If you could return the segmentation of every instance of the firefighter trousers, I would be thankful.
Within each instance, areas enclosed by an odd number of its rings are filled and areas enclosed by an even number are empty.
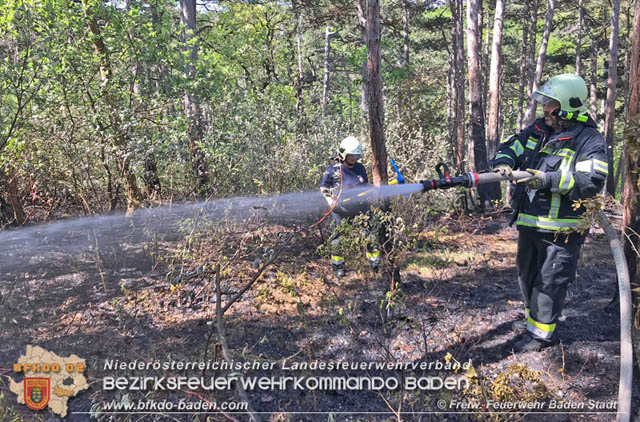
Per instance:
[[[578,261],[582,245],[586,236],[578,233],[564,234],[545,233],[526,229],[520,229],[518,241],[517,258],[518,279],[527,315],[527,329],[534,337],[546,340],[552,339],[556,329],[556,325],[564,304],[567,288],[570,283],[575,280]]]
[[[352,217],[343,217],[335,213],[331,213],[332,218],[331,225],[333,232],[330,238],[331,248],[331,259],[332,267],[341,269],[344,264],[344,258],[341,246],[342,237],[336,230],[337,228],[343,221],[348,222]],[[367,243],[367,250],[366,254],[369,267],[376,268],[380,265],[380,252],[376,246],[377,243],[375,233],[370,229],[363,227],[360,232],[360,236],[366,239]]]

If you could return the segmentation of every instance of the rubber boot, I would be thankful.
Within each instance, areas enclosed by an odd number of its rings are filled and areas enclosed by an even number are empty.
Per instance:
[[[528,352],[532,351],[537,352],[545,348],[552,346],[553,342],[549,340],[545,340],[534,337],[528,334],[525,334],[522,339],[515,344],[513,348],[514,352],[518,353],[523,352]]]
[[[527,325],[526,321],[520,320],[516,320],[511,323],[511,329],[514,331],[519,332],[523,332],[527,329]]]
[[[368,260],[368,265],[372,272],[377,273],[378,273],[379,269],[379,260],[377,261],[372,260]]]

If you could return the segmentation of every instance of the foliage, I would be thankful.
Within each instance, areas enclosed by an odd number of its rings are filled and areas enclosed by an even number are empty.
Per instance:
[[[187,200],[199,193],[189,141],[189,115],[184,107],[184,95],[191,94],[202,108],[203,130],[195,146],[202,151],[211,172],[206,192],[210,198],[314,189],[339,140],[347,134],[362,134],[361,85],[366,52],[354,5],[348,2],[217,2],[198,8],[196,37],[185,37],[178,4],[171,1],[106,2],[90,0],[80,3],[67,0],[9,0],[0,5],[0,167],[4,176],[18,179],[23,205],[50,211],[28,213],[31,219],[110,211],[124,207],[131,181],[145,185],[147,157],[155,158],[161,192],[148,200]],[[436,162],[452,161],[451,142],[448,138],[448,78],[451,12],[440,2],[408,2],[410,64],[403,63],[402,4],[397,0],[382,1],[383,26],[382,47],[387,149],[409,178],[418,179],[428,176]],[[509,3],[505,17],[502,125],[505,136],[514,130],[524,7]],[[544,74],[573,71],[576,42],[575,3],[559,4]],[[607,45],[604,6],[586,1],[586,18],[592,31],[590,37],[583,31],[583,51]],[[332,31],[328,108],[324,114],[322,108],[324,53],[324,32],[328,24]],[[622,25],[621,61],[630,48],[626,26]],[[604,81],[604,58],[598,58],[597,78]],[[493,5],[486,4],[485,20],[490,23]],[[196,46],[198,60],[192,61],[190,48]],[[598,83],[599,97],[604,97],[603,84]],[[617,107],[624,112],[622,99]],[[97,32],[88,29],[94,23]]]
[[[0,393],[0,421],[5,422],[20,422],[24,419],[8,404],[8,400],[4,393]]]
[[[329,242],[318,247],[317,253],[325,257],[337,252],[345,258],[346,265],[359,271],[365,271],[366,261],[365,257],[368,245],[381,251],[382,266],[389,266],[392,261],[401,266],[414,242],[414,228],[408,227],[398,211],[384,211],[378,208],[374,208],[368,213],[363,213],[351,218],[344,218],[339,226],[332,228],[331,238],[340,236],[341,240],[338,251],[333,251],[332,246]]]
[[[508,367],[506,371],[499,374],[491,384],[490,393],[492,399],[503,402],[512,401],[534,401],[543,398],[547,393],[547,387],[541,379],[541,372],[532,370],[523,364],[516,364]]]

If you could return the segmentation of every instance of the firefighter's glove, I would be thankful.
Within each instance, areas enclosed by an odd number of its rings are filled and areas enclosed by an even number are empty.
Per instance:
[[[330,209],[332,209],[334,213],[335,212],[339,213],[343,213],[347,212],[347,209],[342,205],[338,199],[338,197],[324,195],[326,201]]]
[[[546,188],[550,186],[550,174],[539,170],[533,169],[525,169],[533,176],[526,178],[517,181],[518,184],[525,184],[530,188],[535,190],[542,189]]]
[[[336,202],[336,200],[333,196],[329,195],[323,195],[327,203],[330,208],[333,207]]]
[[[501,164],[494,168],[494,173],[497,173],[504,177],[505,177],[509,180],[513,180],[513,171],[512,169],[509,165],[505,164]]]
[[[335,188],[331,188],[321,187],[320,190],[326,201],[329,206],[329,207],[333,207],[337,197],[338,192]]]

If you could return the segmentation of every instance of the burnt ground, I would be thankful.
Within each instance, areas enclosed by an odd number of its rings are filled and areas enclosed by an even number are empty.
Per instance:
[[[510,323],[524,317],[515,273],[516,231],[501,220],[443,221],[416,236],[410,250],[403,257],[401,283],[391,300],[385,300],[389,284],[386,276],[355,268],[342,280],[333,279],[327,260],[315,251],[323,236],[317,232],[298,234],[259,279],[225,314],[224,323],[230,358],[237,362],[275,362],[275,370],[245,370],[245,376],[370,377],[399,380],[400,388],[379,390],[264,388],[246,392],[251,406],[266,421],[472,421],[481,420],[568,421],[614,421],[619,372],[619,318],[617,308],[606,310],[615,290],[615,268],[606,237],[600,230],[593,230],[583,249],[577,280],[569,289],[557,345],[537,353],[513,354],[511,347],[518,337]],[[251,280],[280,243],[286,227],[232,228],[186,243],[163,241],[102,252],[100,256],[62,257],[15,273],[0,272],[0,421],[59,421],[58,417],[46,411],[35,412],[17,403],[7,378],[22,379],[11,368],[30,343],[64,356],[75,354],[88,360],[86,374],[91,388],[70,399],[68,421],[188,421],[249,420],[244,413],[108,413],[103,403],[115,400],[120,403],[167,399],[171,403],[242,401],[234,391],[181,388],[177,391],[106,391],[103,377],[162,376],[230,377],[238,370],[106,370],[106,360],[150,362],[222,361],[221,339],[215,329],[216,288],[214,266],[221,263],[222,304]],[[360,369],[312,370],[281,369],[284,362],[370,362],[433,363],[431,369],[364,370]],[[452,377],[469,380],[469,388],[409,390],[401,387],[409,377]],[[542,410],[498,409],[510,403],[538,403]],[[640,407],[640,393],[634,385],[634,414]],[[457,372],[444,364],[472,362]],[[552,403],[580,408],[548,410]],[[479,407],[471,412],[464,404]]]

